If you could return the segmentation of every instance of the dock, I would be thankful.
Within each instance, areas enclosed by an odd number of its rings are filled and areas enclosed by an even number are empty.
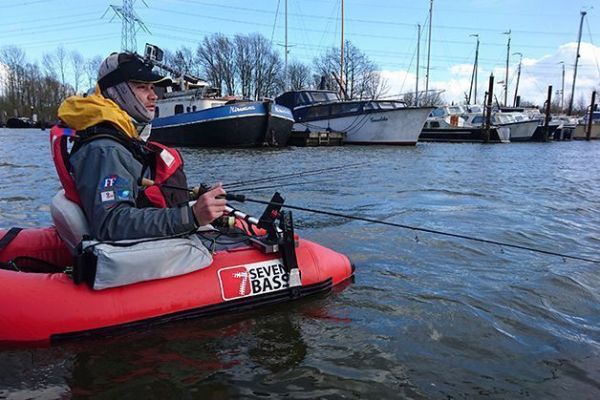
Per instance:
[[[288,144],[292,146],[310,147],[321,146],[338,146],[342,145],[345,137],[345,132],[327,131],[292,131],[290,139]]]

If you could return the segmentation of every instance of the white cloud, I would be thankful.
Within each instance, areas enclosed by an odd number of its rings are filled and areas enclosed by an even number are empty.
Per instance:
[[[570,97],[577,43],[567,43],[562,45],[552,54],[546,55],[538,59],[528,58],[523,57],[518,93],[523,101],[529,101],[541,106],[547,98],[548,85],[552,85],[553,101],[561,89],[562,83],[562,61],[565,67],[564,89],[566,106]],[[600,47],[587,43],[581,43],[575,92],[575,103],[582,97],[587,102],[591,101],[591,94],[593,90],[600,90]],[[444,90],[443,99],[449,103],[454,102],[463,103],[466,91],[468,93],[471,81],[472,65],[466,64],[457,64],[449,67],[447,80],[431,81],[428,86],[432,89],[439,89]],[[414,91],[415,85],[415,75],[404,71],[381,71],[382,76],[388,81],[389,95]],[[512,104],[517,81],[518,55],[512,55],[510,60],[509,79],[508,103]],[[505,67],[496,67],[493,71],[495,77],[494,94],[501,102],[504,98],[503,85],[497,83],[505,80]],[[478,72],[478,101],[482,103],[484,94],[488,88],[490,71],[485,71],[480,68]],[[424,77],[420,77],[420,90],[424,90]]]
[[[389,89],[385,95],[387,97],[397,97],[401,94],[410,92],[414,92],[415,88],[416,76],[415,74],[403,70],[395,71],[384,70],[380,72],[382,77],[386,82]]]

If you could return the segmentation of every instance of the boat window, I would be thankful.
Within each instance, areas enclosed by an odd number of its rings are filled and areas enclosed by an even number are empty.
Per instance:
[[[379,102],[379,105],[381,109],[385,110],[394,109],[394,103],[390,102]]]
[[[328,92],[330,93],[325,93],[326,97],[328,101],[339,101],[340,99],[340,98],[337,93]]]
[[[324,105],[322,106],[312,107],[309,109],[307,111],[305,118],[309,119],[314,118],[326,117],[329,116],[329,105]]]
[[[440,126],[440,125],[439,121],[431,121],[430,123],[430,127],[433,128],[439,128]]]
[[[298,101],[296,105],[298,106],[302,105],[306,105],[312,103],[312,98],[310,94],[308,93],[302,92],[298,97]]]
[[[186,108],[186,112],[190,113],[189,112],[191,111],[191,109],[188,105]]]
[[[176,104],[174,110],[174,114],[182,114],[184,109],[182,104]]]
[[[481,116],[477,116],[473,117],[472,122],[472,124],[482,124],[484,121],[483,116],[479,115]]]
[[[197,109],[196,105],[193,105],[192,107],[192,111],[195,112]]]
[[[433,110],[430,115],[433,117],[443,117],[445,114],[444,110],[440,108],[437,108]]]
[[[329,98],[328,93],[320,92],[313,92],[312,94],[311,92],[313,102],[323,102],[330,101],[330,96]]]
[[[363,107],[364,110],[378,110],[379,108],[379,106],[377,102],[367,102]]]
[[[160,114],[159,109],[159,108],[157,105],[155,108],[155,113],[154,118],[158,118]]]
[[[360,111],[360,103],[342,103],[340,104],[335,104],[331,106],[331,111],[332,115],[347,114],[355,113]]]

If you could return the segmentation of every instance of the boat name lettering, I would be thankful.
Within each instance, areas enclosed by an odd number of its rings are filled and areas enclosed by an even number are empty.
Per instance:
[[[218,275],[220,283],[222,296],[223,300],[230,300],[263,294],[285,289],[289,287],[289,277],[284,268],[281,260],[270,260],[268,261],[223,268],[218,271]]]
[[[274,104],[273,106],[273,110],[280,113],[289,114],[289,110],[284,107],[280,106]]]
[[[371,123],[372,122],[376,122],[387,121],[388,119],[388,118],[384,116],[380,116],[382,117],[374,118],[375,117],[370,118]]]
[[[231,112],[238,112],[251,111],[256,109],[256,107],[254,106],[245,106],[241,107],[233,106],[230,108]]]

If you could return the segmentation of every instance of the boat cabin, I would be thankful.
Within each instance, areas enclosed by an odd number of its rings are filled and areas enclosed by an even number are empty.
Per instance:
[[[204,81],[201,81],[196,84],[188,84],[184,87],[179,84],[172,85],[161,91],[156,90],[159,98],[156,105],[154,118],[166,117],[178,114],[194,112],[213,107],[221,106],[231,99],[219,97],[219,91]]]
[[[322,90],[301,90],[299,91],[292,91],[286,92],[276,98],[275,101],[278,104],[293,110],[296,107],[321,103],[341,102],[342,100],[337,92]]]
[[[276,104],[286,107],[292,110],[293,115],[296,122],[301,122],[321,120],[331,118],[339,118],[343,117],[388,111],[406,107],[406,103],[396,100],[342,100],[337,93],[333,91],[317,90],[303,90],[286,92],[275,99]]]
[[[592,124],[600,124],[600,111],[593,111],[592,116]],[[584,116],[584,117],[580,119],[579,123],[582,124],[588,124],[590,116],[589,110]]]

